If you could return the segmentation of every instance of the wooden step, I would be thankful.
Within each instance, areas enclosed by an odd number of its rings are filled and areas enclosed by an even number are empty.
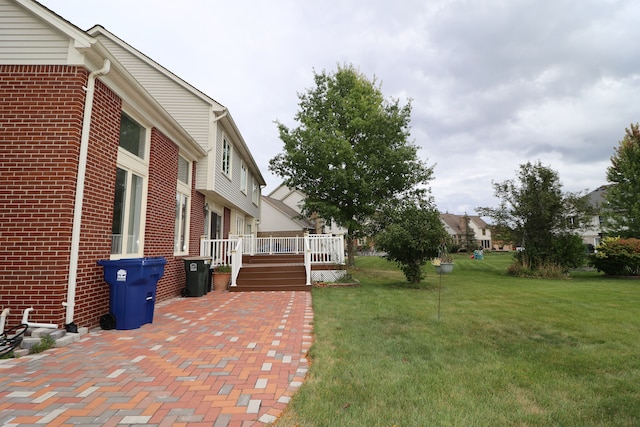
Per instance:
[[[236,280],[237,286],[228,288],[231,292],[289,290],[298,291],[309,291],[311,287],[306,285],[306,272],[303,255],[278,254],[278,255],[243,256],[243,265]]]
[[[243,265],[258,264],[271,264],[294,263],[304,263],[304,254],[263,254],[259,255],[243,255]]]

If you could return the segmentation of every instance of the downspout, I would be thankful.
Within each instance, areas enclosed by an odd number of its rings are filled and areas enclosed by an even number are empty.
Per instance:
[[[65,326],[68,330],[77,329],[76,325],[73,325],[76,294],[76,285],[79,256],[79,248],[81,233],[81,224],[83,207],[84,189],[86,178],[86,170],[88,154],[90,128],[96,77],[106,74],[110,71],[110,61],[106,58],[101,69],[93,71],[89,74],[86,89],[86,94],[83,119],[78,166],[78,172],[75,198],[70,255],[70,261],[68,278],[67,299],[63,304],[66,308],[66,319]]]

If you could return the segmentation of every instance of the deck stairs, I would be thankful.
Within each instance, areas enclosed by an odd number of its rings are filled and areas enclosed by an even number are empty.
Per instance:
[[[237,286],[233,287],[229,287],[229,291],[234,292],[259,291],[310,291],[311,287],[306,285],[306,273],[303,254],[263,254],[259,255],[244,255],[242,262],[243,263],[236,281]]]

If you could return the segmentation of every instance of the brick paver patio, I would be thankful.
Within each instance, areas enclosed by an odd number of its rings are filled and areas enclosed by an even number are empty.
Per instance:
[[[263,425],[275,421],[305,377],[308,367],[306,354],[312,342],[312,321],[311,292],[283,292],[211,293],[199,298],[178,298],[156,305],[154,322],[133,330],[95,330],[67,347],[51,349],[41,354],[0,361],[0,425],[9,426],[39,425],[58,426],[80,425],[87,426],[145,425],[158,426],[204,426],[225,427]]]

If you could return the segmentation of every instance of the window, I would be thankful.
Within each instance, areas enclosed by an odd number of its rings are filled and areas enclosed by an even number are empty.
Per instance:
[[[178,165],[178,181],[180,182],[188,185],[190,181],[190,163],[185,159],[181,156],[179,156]]]
[[[222,162],[222,172],[230,177],[231,173],[232,148],[232,147],[229,141],[225,138],[223,138]]]
[[[175,237],[174,241],[175,245],[174,249],[175,253],[188,253],[187,227],[188,209],[188,197],[180,193],[176,193],[176,203],[175,226]]]
[[[178,158],[178,170],[176,198],[175,224],[174,241],[174,254],[187,254],[189,249],[188,245],[189,239],[188,229],[190,206],[190,198],[191,188],[190,184],[191,168],[191,163],[180,155]]]
[[[240,185],[241,191],[245,194],[247,194],[247,187],[248,173],[246,165],[243,160],[243,162],[241,162],[241,174]]]
[[[121,117],[120,134],[119,143],[120,147],[135,155],[140,158],[144,158],[145,150],[145,129],[127,115],[122,112]]]
[[[111,254],[117,256],[125,256],[129,255],[140,256],[142,252],[142,242],[144,223],[144,200],[146,192],[146,184],[148,173],[148,166],[146,162],[147,154],[147,130],[123,112],[121,118],[119,146],[117,163],[112,228]]]
[[[243,216],[237,215],[236,218],[236,234],[240,235],[244,234],[245,230],[245,219]]]
[[[116,180],[116,189],[114,201],[114,215],[112,225],[112,254],[138,254],[140,247],[141,213],[142,206],[143,178],[135,174],[117,167]]]
[[[259,187],[254,178],[253,182],[252,193],[252,199],[253,203],[257,206],[259,205],[259,194],[260,192]]]

